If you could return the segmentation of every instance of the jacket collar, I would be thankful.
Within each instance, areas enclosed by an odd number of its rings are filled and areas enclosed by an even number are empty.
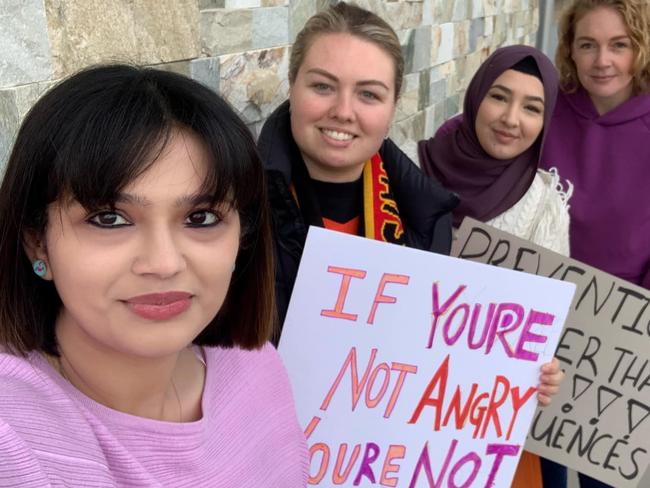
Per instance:
[[[264,124],[258,140],[258,149],[266,170],[278,171],[282,174],[287,184],[291,183],[291,162],[298,158],[302,159],[300,152],[293,138],[291,131],[289,101],[284,102],[272,113]]]

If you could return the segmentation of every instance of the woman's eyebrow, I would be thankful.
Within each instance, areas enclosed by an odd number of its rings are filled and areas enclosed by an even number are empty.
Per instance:
[[[335,82],[339,82],[339,80],[336,76],[325,70],[318,68],[312,68],[308,70],[307,69],[307,73],[320,75],[329,79]],[[369,80],[361,80],[356,83],[356,85],[361,86],[366,86],[370,85],[377,86],[381,87],[390,92],[390,88],[383,82],[379,80],[371,79]]]
[[[208,204],[212,205],[214,202],[214,195],[207,193],[201,193],[199,194],[192,194],[184,195],[176,199],[174,203],[175,207],[198,206],[196,205]],[[144,207],[150,206],[153,203],[145,197],[139,195],[127,193],[120,193],[116,199],[116,203],[122,203]]]
[[[512,94],[512,90],[509,88],[508,88],[505,86],[497,84],[495,84],[490,87],[491,89],[496,88],[501,90],[507,93],[508,94]]]
[[[333,81],[337,82],[339,81],[337,77],[329,72],[325,70],[318,68],[312,68],[306,71],[310,74],[315,74],[323,76]]]
[[[607,40],[610,42],[618,40],[629,40],[629,35],[623,34],[624,35],[615,36]],[[579,36],[581,37],[576,37],[575,41],[596,41],[596,39],[592,37],[588,36]]]
[[[390,89],[384,82],[377,80],[364,80],[357,82],[358,87],[359,86],[376,86],[385,89],[386,91],[390,91]]]
[[[151,205],[151,202],[146,198],[135,194],[123,193],[119,193],[115,199],[115,203],[122,203],[139,206],[145,207]]]
[[[544,104],[544,99],[541,97],[529,95],[525,95],[524,97],[526,100],[539,102],[543,104]],[[512,95],[512,90],[502,85],[496,84],[491,86],[491,88],[495,88],[499,89],[503,91],[509,95]]]
[[[202,205],[207,204],[211,205],[215,203],[214,195],[207,193],[202,193],[200,194],[195,194],[185,195],[178,198],[175,203],[177,207],[182,207],[189,206],[189,207]]]
[[[538,102],[543,105],[545,100],[539,97],[533,96],[535,97],[526,97],[529,101],[536,102]]]

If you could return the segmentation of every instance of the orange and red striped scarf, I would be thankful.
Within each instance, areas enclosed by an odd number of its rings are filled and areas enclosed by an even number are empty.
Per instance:
[[[364,214],[365,237],[372,239],[403,245],[404,241],[404,231],[397,205],[390,189],[389,179],[384,167],[384,164],[379,154],[375,154],[365,165],[363,170]]]

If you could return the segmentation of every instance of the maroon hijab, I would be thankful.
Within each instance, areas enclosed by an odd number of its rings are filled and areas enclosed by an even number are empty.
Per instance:
[[[499,215],[510,208],[520,200],[529,188],[535,176],[546,131],[554,109],[558,86],[558,76],[555,68],[547,57],[535,48],[521,45],[498,48],[479,68],[470,83],[466,93],[462,118],[451,131],[439,130],[435,136],[418,144],[419,161],[424,172],[440,181],[446,188],[460,194],[461,203],[454,211],[454,225],[458,226],[466,215],[485,222]],[[539,70],[544,88],[544,127],[539,137],[529,149],[514,158],[507,160],[498,160],[487,154],[480,145],[475,130],[475,121],[480,105],[493,83],[502,73],[527,57],[532,57]]]

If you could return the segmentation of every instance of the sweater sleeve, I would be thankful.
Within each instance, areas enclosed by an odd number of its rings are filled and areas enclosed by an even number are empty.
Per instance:
[[[547,181],[547,196],[541,203],[541,214],[537,224],[533,231],[531,241],[557,253],[567,256],[570,254],[569,233],[570,219],[568,202],[572,195],[573,191],[573,187],[571,183],[567,181],[566,191],[560,182],[560,178],[555,167],[548,172],[543,172]]]
[[[0,487],[42,488],[52,487],[48,479],[36,457],[23,440],[14,430],[0,418]]]
[[[268,478],[269,486],[281,486],[290,487],[306,486],[309,473],[309,466],[307,442],[298,420],[293,392],[288,373],[279,353],[271,344],[267,343],[260,351],[261,355],[265,357],[265,364],[264,369],[270,377],[263,382],[268,386],[273,384],[272,391],[266,395],[268,412],[273,412],[274,421],[282,425],[277,434],[281,440],[275,452],[279,459],[285,459],[284,470],[281,470],[282,462],[276,463],[279,479],[273,481]],[[265,388],[259,387],[257,391],[263,392]]]
[[[564,256],[569,256],[569,220],[568,216],[561,215],[554,218],[546,212],[541,218],[537,229],[536,229],[531,241]]]

